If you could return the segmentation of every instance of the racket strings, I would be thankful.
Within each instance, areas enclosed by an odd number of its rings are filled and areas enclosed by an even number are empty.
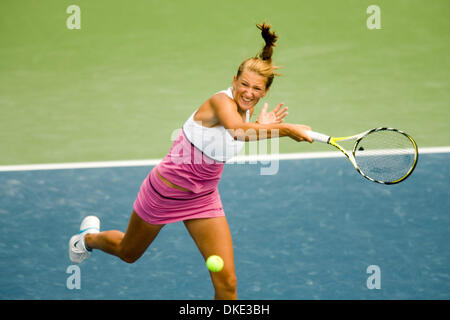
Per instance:
[[[354,156],[357,164],[361,171],[367,176],[378,181],[389,183],[395,182],[404,178],[408,175],[415,164],[416,160],[416,150],[415,146],[408,136],[400,132],[391,130],[383,130],[379,131],[375,131],[362,138],[355,147]]]

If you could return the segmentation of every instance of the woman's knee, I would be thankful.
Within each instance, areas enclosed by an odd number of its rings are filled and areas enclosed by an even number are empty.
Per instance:
[[[120,244],[119,252],[118,256],[125,262],[129,263],[133,263],[137,261],[144,253],[156,237],[163,226],[164,225],[152,225],[142,220],[133,210],[127,230],[123,239]]]
[[[119,258],[123,261],[127,263],[131,264],[137,261],[142,255],[142,253],[139,253],[128,250],[125,248],[121,248],[119,252]]]
[[[217,277],[213,280],[215,289],[217,293],[218,292],[225,293],[231,295],[235,295],[237,291],[237,278],[235,274],[234,273],[230,273],[219,277]]]

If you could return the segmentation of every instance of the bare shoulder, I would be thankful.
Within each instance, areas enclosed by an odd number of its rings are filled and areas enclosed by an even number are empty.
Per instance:
[[[213,127],[221,124],[218,115],[218,110],[222,110],[227,109],[231,110],[236,108],[233,101],[227,96],[223,93],[217,93],[212,96],[205,101],[199,108],[194,116],[194,120],[197,121],[202,122],[202,125],[206,127]]]
[[[237,104],[224,93],[217,93],[210,97],[204,104],[201,108],[204,108],[205,110],[209,109],[210,110],[217,116],[219,113],[228,111],[229,112],[236,112],[237,108]]]
[[[219,92],[210,97],[209,101],[213,108],[215,108],[223,105],[228,106],[237,107],[236,103],[229,97],[224,93],[223,92]]]
[[[233,128],[243,122],[245,118],[243,120],[242,115],[239,114],[237,105],[234,100],[230,99],[226,94],[222,93],[217,93],[212,96],[202,104],[194,116],[194,121],[201,121],[203,126],[208,127],[213,127],[221,125],[228,129],[229,128]]]

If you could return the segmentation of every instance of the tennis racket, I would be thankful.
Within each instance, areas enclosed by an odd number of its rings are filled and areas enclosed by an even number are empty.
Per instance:
[[[308,131],[309,136],[315,141],[330,144],[344,153],[358,172],[364,177],[371,181],[383,184],[395,184],[403,181],[411,175],[418,161],[418,150],[417,145],[411,136],[402,131],[396,129],[384,127],[380,127],[366,131],[356,135],[345,137],[333,137],[312,131]],[[351,152],[347,152],[339,143],[345,141],[354,141],[353,147]]]

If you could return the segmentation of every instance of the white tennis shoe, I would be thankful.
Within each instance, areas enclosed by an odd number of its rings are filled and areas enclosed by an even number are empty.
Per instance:
[[[81,263],[90,256],[91,250],[86,248],[84,239],[87,234],[100,232],[100,220],[95,216],[86,216],[81,223],[79,233],[72,236],[69,242],[69,257],[72,262],[77,263]]]

